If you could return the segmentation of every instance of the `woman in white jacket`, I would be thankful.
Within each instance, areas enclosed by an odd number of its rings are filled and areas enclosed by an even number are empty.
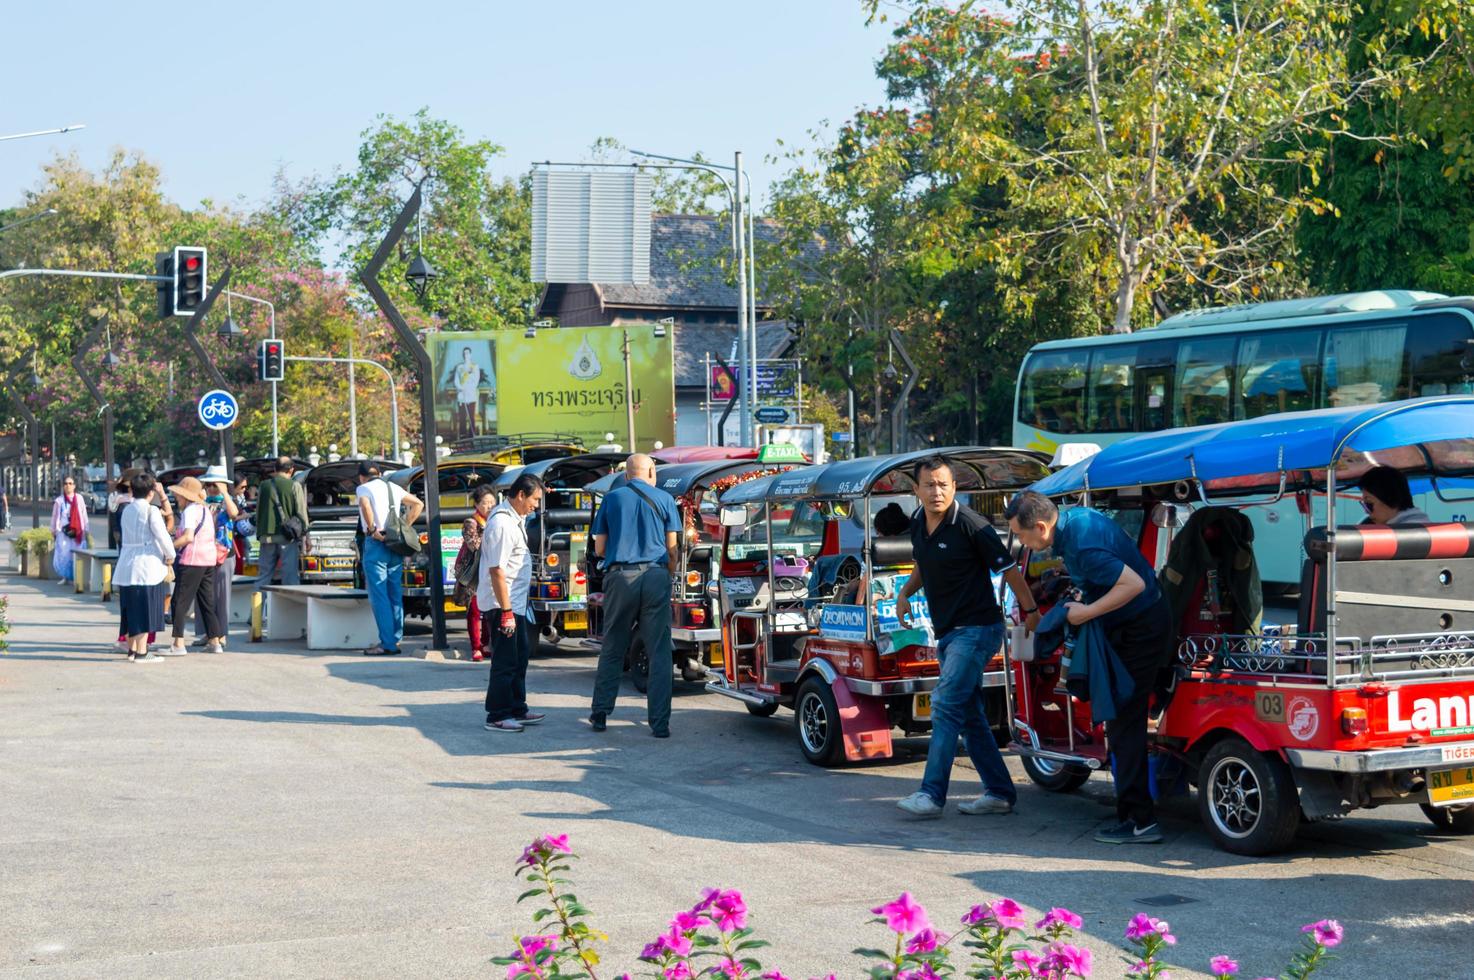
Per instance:
[[[129,663],[158,663],[162,658],[148,652],[148,636],[163,630],[163,608],[167,573],[175,557],[175,548],[159,508],[152,505],[156,498],[168,506],[152,474],[140,473],[131,480],[132,500],[124,507],[121,525],[121,543],[114,582],[118,586],[125,632],[127,636]]]

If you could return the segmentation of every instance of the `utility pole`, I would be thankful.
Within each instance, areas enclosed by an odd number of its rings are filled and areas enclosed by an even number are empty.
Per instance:
[[[348,394],[350,433],[350,456],[356,459],[358,455],[358,435],[356,409],[356,383],[354,349],[353,337],[350,333],[348,344]]]
[[[638,451],[636,442],[634,395],[632,380],[631,352],[629,331],[626,326],[623,330],[622,351],[625,379],[626,413],[628,444],[628,451],[632,454]]]
[[[747,305],[748,297],[746,251],[742,246],[737,249],[738,303],[738,345],[739,349],[740,425],[742,446],[754,446],[753,413],[755,406],[755,368],[750,359],[747,335],[748,326]],[[740,241],[743,234],[742,151],[736,151],[734,155],[736,189],[733,198],[733,220]],[[754,395],[749,396],[750,388]]]

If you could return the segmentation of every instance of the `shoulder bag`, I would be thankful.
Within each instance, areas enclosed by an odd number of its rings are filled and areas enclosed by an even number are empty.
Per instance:
[[[279,528],[278,532],[290,542],[300,541],[305,535],[306,527],[301,517],[295,515],[287,516],[280,492],[280,486],[277,482],[278,477],[273,477],[269,482],[270,489],[275,499],[277,512],[279,519]]]
[[[418,554],[421,550],[421,544],[418,533],[403,518],[400,504],[395,501],[393,492],[396,488],[389,480],[381,478],[385,486],[387,506],[387,512],[382,530],[384,537],[383,543],[390,552],[401,557],[408,557]]]

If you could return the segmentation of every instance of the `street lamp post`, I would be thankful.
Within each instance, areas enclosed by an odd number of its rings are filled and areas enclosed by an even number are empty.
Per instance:
[[[44,130],[19,133],[0,136],[0,141],[7,141],[40,136],[46,135],[61,134],[86,128],[86,124],[71,124],[66,126]]]
[[[84,338],[71,361],[75,371],[99,406],[103,422],[104,481],[111,484],[114,474],[113,414],[110,404],[101,390],[98,380],[89,375],[85,367],[84,356],[106,332],[110,335],[107,316],[103,315],[94,325]],[[102,363],[105,369],[109,366],[109,357],[116,361],[110,345]]]
[[[396,385],[392,373],[382,364],[374,360],[363,358],[345,358],[302,356],[286,356],[283,360],[290,361],[325,363],[345,363],[367,365],[376,368],[384,374],[388,383],[388,387],[391,404],[391,423],[393,430],[393,439],[392,446],[398,446],[400,442],[400,427]],[[351,450],[352,455],[357,455],[356,441]]]
[[[26,421],[29,440],[30,470],[30,496],[33,506],[33,529],[40,526],[39,461],[39,421],[25,402],[19,387],[19,377],[26,364],[22,358],[8,371],[9,389],[17,409]]]

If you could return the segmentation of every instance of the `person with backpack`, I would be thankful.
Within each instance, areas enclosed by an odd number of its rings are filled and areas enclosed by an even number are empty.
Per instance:
[[[655,465],[650,455],[634,454],[625,463],[626,484],[606,494],[591,527],[595,553],[605,559],[604,588],[604,632],[589,720],[593,731],[604,731],[615,702],[636,620],[648,652],[647,719],[654,738],[669,738],[673,668],[670,626],[671,574],[678,566],[677,545],[683,522],[672,496],[655,489]]]
[[[281,585],[296,585],[300,583],[300,552],[310,524],[305,487],[292,478],[295,471],[295,463],[288,455],[277,458],[273,476],[262,482],[258,496],[256,523],[259,548],[257,590],[271,584],[280,567]]]
[[[403,557],[418,549],[419,542],[413,526],[424,505],[416,496],[383,477],[377,464],[364,460],[358,464],[358,486],[356,494],[361,526],[364,536],[362,562],[365,586],[380,638],[379,644],[363,652],[370,656],[398,656],[403,633]]]
[[[184,656],[187,652],[184,642],[185,621],[193,607],[197,616],[203,618],[208,639],[207,653],[223,653],[226,631],[217,602],[215,587],[216,573],[222,562],[222,546],[217,543],[217,518],[207,504],[204,485],[196,477],[185,477],[171,489],[183,509],[179,516],[174,544],[178,555],[178,566],[173,615],[173,644],[163,656]]]
[[[484,528],[496,503],[496,494],[490,485],[484,484],[475,488],[471,494],[475,512],[462,523],[462,542],[454,563],[455,586],[452,601],[467,609],[467,628],[472,661],[483,662],[486,653],[485,638],[481,620],[481,609],[476,596],[479,579],[480,552]]]
[[[210,510],[216,526],[216,537],[221,559],[214,576],[214,593],[221,624],[228,633],[230,617],[232,583],[237,555],[235,525],[241,514],[229,492],[230,482],[223,466],[212,466],[200,479],[207,492],[205,503]],[[195,647],[206,647],[211,643],[203,616],[195,616]]]

